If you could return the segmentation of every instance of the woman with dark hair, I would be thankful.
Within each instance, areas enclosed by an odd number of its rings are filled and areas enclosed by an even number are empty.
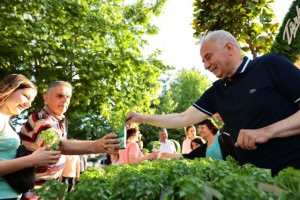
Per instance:
[[[225,133],[220,133],[218,132],[218,128],[214,121],[208,118],[203,121],[198,123],[198,132],[200,133],[201,137],[205,139],[206,143],[196,148],[188,154],[181,154],[163,155],[164,157],[171,158],[177,158],[181,157],[181,156],[185,158],[192,159],[203,157],[210,157],[214,159],[226,160],[226,157],[230,155],[232,157],[237,160],[238,158],[232,141],[229,134]]]
[[[29,108],[37,93],[37,87],[29,80],[24,76],[20,74],[7,75],[3,80],[0,81],[0,192],[0,199],[18,199],[20,194],[20,193],[13,189],[3,177],[5,175],[27,168],[36,166],[49,167],[56,163],[60,157],[60,151],[46,151],[45,146],[27,156],[16,158],[16,154],[17,150],[20,145],[20,140],[19,136],[11,126],[10,121],[11,117],[19,114],[23,111]]]
[[[214,121],[210,119],[206,119],[203,121],[198,123],[198,131],[201,136],[207,141],[206,157],[208,157],[208,156],[214,159],[222,159],[222,155],[220,147],[219,140],[216,140],[217,136],[218,138],[217,132],[218,134],[218,128]]]
[[[199,147],[200,147],[200,146],[205,144],[205,140],[204,142],[203,138],[199,137],[195,137],[191,142],[191,149],[193,150]]]
[[[200,149],[199,147],[197,150],[197,154],[195,151],[193,155],[189,155],[191,156],[202,157],[210,157],[214,159],[226,160],[226,157],[229,156],[229,155],[237,160],[237,155],[232,141],[229,134],[225,133],[220,133],[218,132],[218,128],[214,121],[208,118],[198,123],[198,131],[200,134],[206,141],[205,145],[202,145]]]
[[[127,138],[126,149],[119,150],[119,154],[120,164],[136,164],[140,163],[145,160],[153,160],[157,159],[158,155],[157,153],[150,153],[145,156],[144,157],[137,143],[138,138],[140,133],[137,127],[133,127],[135,128],[131,128],[127,129]]]

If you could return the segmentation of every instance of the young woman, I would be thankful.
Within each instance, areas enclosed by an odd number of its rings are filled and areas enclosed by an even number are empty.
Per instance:
[[[37,87],[23,75],[17,74],[13,74],[5,77],[0,83],[0,192],[0,199],[17,199],[20,194],[12,188],[2,176],[22,169],[36,166],[49,167],[57,162],[60,157],[60,151],[46,151],[46,147],[41,148],[37,151],[27,156],[16,158],[16,151],[21,143],[18,135],[10,125],[9,120],[10,122],[11,117],[19,114],[23,111],[30,107],[37,93]]]
[[[192,151],[201,146],[205,144],[205,142],[203,138],[199,137],[195,137],[191,142],[191,147]]]
[[[188,126],[185,129],[186,134],[186,138],[183,142],[182,147],[182,154],[187,154],[191,152],[192,151],[191,146],[191,142],[196,136],[196,130],[194,126],[192,125]]]
[[[136,164],[140,163],[145,160],[153,160],[157,159],[158,155],[159,154],[154,153],[150,153],[144,156],[143,155],[136,141],[138,140],[139,132],[138,128],[136,127],[132,128],[129,128],[127,131],[127,138],[126,149],[119,150],[119,155],[120,163],[123,164]]]

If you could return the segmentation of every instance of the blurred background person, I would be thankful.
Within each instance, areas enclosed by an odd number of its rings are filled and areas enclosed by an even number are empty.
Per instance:
[[[137,142],[138,146],[142,152],[143,149],[143,141],[142,140],[138,140]]]
[[[201,146],[205,144],[205,140],[201,137],[195,137],[191,142],[191,147],[192,151]]]
[[[169,153],[173,154],[177,152],[176,151],[175,144],[170,140],[168,140],[168,136],[167,129],[163,128],[160,128],[159,131],[159,137],[161,145],[160,146],[160,153]]]
[[[84,154],[80,155],[79,154],[80,162],[80,174],[82,174],[87,168],[87,159],[88,155]]]
[[[192,125],[188,126],[185,129],[186,134],[186,138],[183,142],[182,147],[182,154],[187,154],[191,152],[192,150],[191,146],[191,142],[196,136],[196,130],[194,126]]]
[[[226,160],[226,157],[230,155],[232,157],[237,160],[238,160],[236,152],[234,148],[234,145],[231,139],[229,134],[225,133],[219,133],[217,125],[212,119],[208,118],[198,123],[198,131],[205,142],[201,140],[196,139],[197,137],[192,141],[191,146],[196,146],[196,148],[188,154],[162,154],[161,157],[172,158],[180,158],[181,156],[185,158],[192,159],[203,157],[210,157],[213,159]],[[197,145],[194,141],[198,141]]]
[[[119,150],[119,155],[120,163],[123,164],[136,164],[140,163],[145,160],[156,160],[158,156],[158,154],[156,153],[149,153],[149,154],[144,156],[141,151],[137,143],[137,141],[139,137],[139,133],[140,133],[137,126],[133,128],[129,128],[127,131],[127,138],[126,149],[123,149]]]
[[[79,155],[66,155],[66,160],[61,177],[61,181],[64,183],[68,184],[68,188],[67,191],[70,192],[73,188],[75,184],[78,180],[80,175],[80,159]]]
[[[120,164],[119,153],[117,154],[110,154],[111,164],[112,165],[120,166]]]
[[[199,150],[200,148],[198,147],[200,147],[205,144],[205,140],[202,139],[204,138],[199,137],[195,137],[191,142],[191,147],[192,151],[191,152],[186,154],[173,153],[162,153],[160,157],[163,158],[179,158],[183,157],[185,158],[194,159],[198,157],[204,157],[203,154],[199,154],[198,148]]]
[[[231,156],[237,160],[238,160],[234,145],[231,139],[229,134],[225,133],[219,133],[218,128],[214,121],[212,119],[208,118],[198,123],[198,132],[200,133],[201,137],[205,139],[206,141],[205,145],[201,149],[201,155],[203,154],[205,155],[201,157],[210,157],[214,159],[226,160],[226,157],[230,155]]]
[[[219,132],[222,132],[220,133],[224,132],[228,133],[227,128],[226,130],[226,126],[224,122],[219,113],[215,113],[214,116],[218,121],[221,125],[221,129],[220,127]]]

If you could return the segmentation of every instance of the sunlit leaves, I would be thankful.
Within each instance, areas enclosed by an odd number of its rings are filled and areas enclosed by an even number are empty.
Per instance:
[[[194,36],[197,37],[201,34],[205,34],[209,31],[222,29],[230,32],[237,38],[240,43],[243,50],[252,53],[254,58],[258,54],[260,54],[268,52],[275,36],[276,35],[279,24],[274,22],[275,15],[272,13],[273,11],[269,5],[275,1],[273,0],[259,0],[255,1],[251,0],[241,1],[235,1],[229,0],[223,1],[195,0],[194,4],[195,10],[193,23],[193,27],[195,30]],[[259,37],[264,37],[263,44],[258,41]]]
[[[147,41],[143,38],[147,34],[157,34],[157,28],[150,23],[152,15],[159,15],[166,0],[151,2],[137,1],[129,5],[120,0],[83,0],[79,1],[65,0],[41,0],[33,1],[25,0],[10,1],[6,0],[1,2],[0,13],[0,54],[1,76],[11,73],[21,73],[31,78],[37,83],[40,93],[45,92],[47,84],[53,81],[62,80],[70,82],[74,89],[70,107],[67,113],[69,120],[69,136],[80,138],[84,135],[88,138],[95,138],[107,132],[96,131],[106,129],[112,130],[117,127],[128,110],[136,108],[140,111],[151,112],[149,108],[160,87],[158,78],[170,68],[157,59],[158,54],[155,52],[147,58],[140,52]],[[36,100],[32,110],[40,109],[44,103],[40,94]],[[104,128],[102,125],[109,126]]]
[[[194,68],[190,70],[184,69],[180,70],[174,75],[170,75],[166,81],[165,85],[157,101],[153,101],[152,108],[155,109],[155,113],[158,114],[178,113],[182,112],[191,106],[195,102],[198,100],[205,90],[207,90],[211,85],[211,83],[206,76],[201,73],[200,70]],[[143,139],[148,142],[158,139],[158,127],[153,127],[145,124],[141,126],[141,132],[148,133],[143,135]],[[178,141],[182,141],[182,138],[185,138],[185,134],[182,126],[181,129],[168,129],[169,137]]]
[[[185,110],[195,102],[199,99],[203,92],[211,86],[211,83],[205,75],[202,75],[200,71],[194,68],[190,70],[188,70],[184,69],[178,72],[175,77],[174,80],[172,80],[170,84],[170,89],[167,91],[170,92],[171,98],[176,104],[177,105],[173,111],[171,112],[182,112]]]

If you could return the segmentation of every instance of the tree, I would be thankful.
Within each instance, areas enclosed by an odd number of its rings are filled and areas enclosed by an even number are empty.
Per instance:
[[[174,79],[170,84],[170,88],[169,90],[171,94],[171,99],[172,97],[173,101],[177,103],[177,105],[173,111],[174,112],[182,112],[185,110],[195,102],[211,85],[211,83],[205,75],[202,75],[200,71],[194,68],[190,70],[184,69],[183,69],[176,74]]]
[[[251,51],[254,58],[259,54],[268,52],[273,42],[279,26],[279,23],[275,23],[272,21],[275,16],[270,5],[275,0],[246,0],[242,1],[238,0],[218,0],[214,1],[206,0],[195,0],[194,4],[195,10],[193,23],[193,27],[195,30],[194,36],[198,38],[199,34],[203,35],[210,31],[222,29],[234,34],[232,35],[237,38],[243,51],[247,52]]]
[[[136,108],[140,111],[148,110],[152,102],[152,97],[156,95],[160,87],[158,77],[170,68],[157,59],[158,52],[154,52],[147,58],[142,55],[141,50],[147,42],[143,37],[148,34],[157,34],[158,28],[150,23],[151,17],[159,15],[166,0],[159,0],[148,3],[141,1],[132,2],[128,5],[121,0],[82,0],[78,1],[68,0],[38,0],[34,1],[26,0],[5,0],[1,2],[0,23],[0,55],[1,77],[13,73],[22,73],[35,82],[39,88],[39,94],[30,111],[40,109],[43,104],[41,93],[45,92],[47,83],[58,80],[69,81],[74,87],[72,100],[67,115],[69,119],[69,135],[76,138],[80,137],[91,138],[98,137],[103,134],[102,130],[109,130],[116,129],[127,111],[132,108]]]
[[[271,49],[272,51],[276,51],[280,53],[286,57],[293,62],[296,62],[300,57],[300,33],[299,29],[300,13],[300,2],[299,0],[295,0],[291,5],[288,12],[285,17],[274,42]]]
[[[197,101],[200,97],[211,85],[211,83],[208,79],[206,75],[202,75],[200,71],[194,68],[190,70],[184,69],[178,71],[166,84],[161,94],[158,99],[159,103],[154,107],[155,113],[159,114],[178,113],[182,112],[192,105],[193,103]],[[143,134],[144,140],[148,142],[155,140],[158,140],[158,132],[159,128],[148,125],[141,125],[141,132],[147,134]],[[168,129],[169,137],[178,141],[181,143],[185,138],[185,133],[183,127],[182,128],[172,129]]]

